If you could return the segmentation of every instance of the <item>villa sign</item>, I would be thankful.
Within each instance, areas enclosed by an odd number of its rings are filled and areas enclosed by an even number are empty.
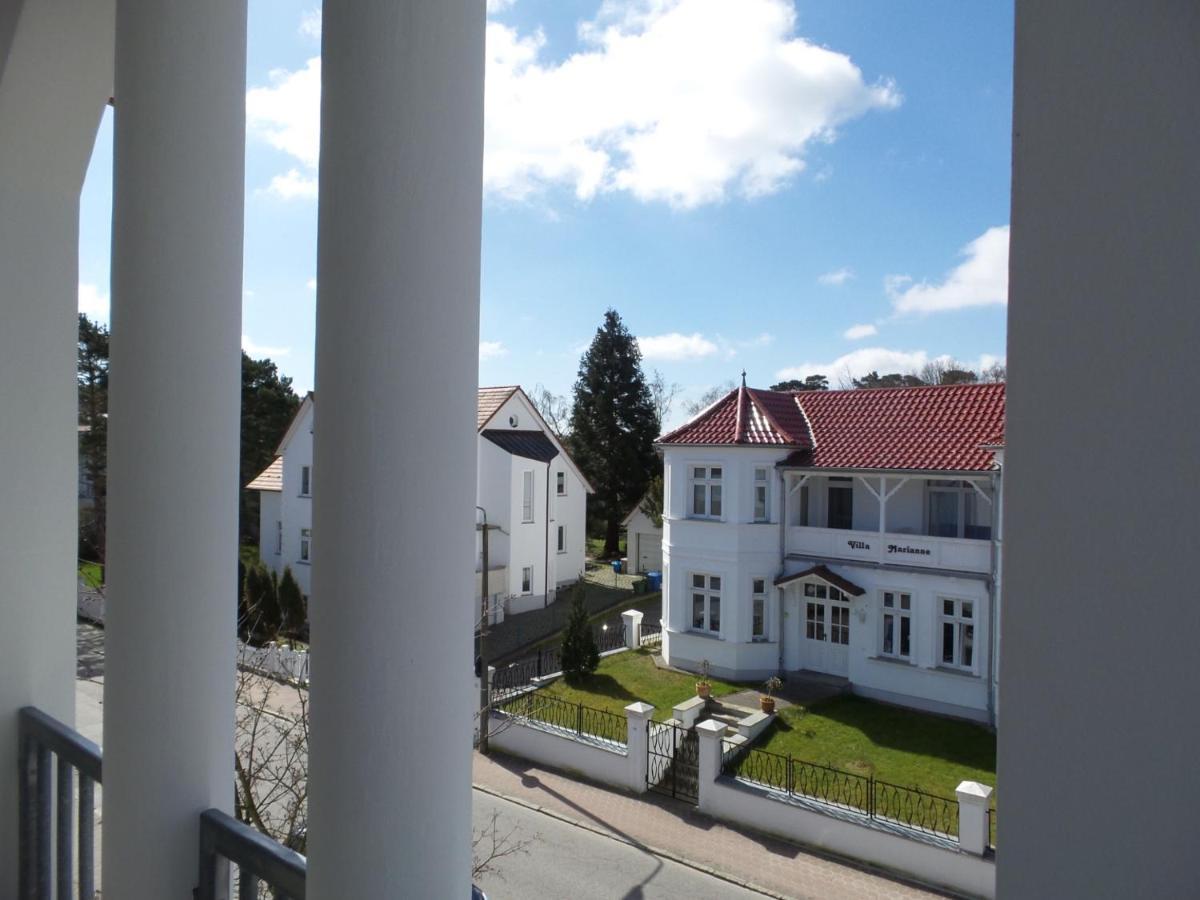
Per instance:
[[[869,551],[871,548],[870,544],[864,541],[856,540],[848,540],[847,543],[850,548],[856,550],[864,550]]]
[[[888,554],[901,554],[927,556],[931,556],[931,550],[925,548],[915,547],[904,545],[890,544],[886,546]]]

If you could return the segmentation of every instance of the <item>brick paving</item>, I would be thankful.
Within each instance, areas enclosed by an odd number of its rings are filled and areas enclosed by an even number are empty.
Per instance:
[[[788,842],[716,822],[688,804],[651,794],[638,797],[577,779],[497,752],[488,757],[475,753],[472,774],[476,786],[664,856],[692,865],[776,897],[821,900],[875,898],[926,898],[952,896],[891,879],[885,875],[799,847]]]

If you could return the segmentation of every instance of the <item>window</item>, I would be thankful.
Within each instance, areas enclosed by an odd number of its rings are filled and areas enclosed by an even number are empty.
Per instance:
[[[525,566],[522,570],[521,594],[528,594],[532,592],[533,570],[533,566]]]
[[[882,606],[882,633],[880,649],[880,655],[902,659],[911,659],[911,619],[912,601],[911,594],[906,592],[884,591],[881,598]]]
[[[804,584],[804,593],[806,597],[814,597],[820,599],[828,599],[840,602],[849,602],[849,598],[839,589],[833,586],[827,586],[823,584],[811,583]]]
[[[849,641],[849,617],[850,611],[848,605],[835,605],[831,604],[830,609],[831,624],[830,629],[830,642],[835,644],[848,645]]]
[[[931,536],[990,540],[991,534],[990,522],[986,517],[990,515],[990,507],[979,495],[969,482],[961,481],[933,480],[928,483],[928,534]]]
[[[694,466],[689,468],[692,488],[692,499],[690,513],[691,517],[720,519],[722,512],[722,467]]]
[[[282,552],[282,544],[283,540],[282,529],[282,521],[277,520],[276,524],[275,547],[275,554],[279,556]]]
[[[566,496],[566,489],[565,472],[556,472],[556,492],[557,496]]]
[[[309,562],[311,559],[311,529],[304,528],[300,530],[300,553],[299,560],[303,562]]]
[[[559,525],[557,528],[557,553],[566,553],[565,534],[565,526]]]
[[[523,474],[522,497],[522,522],[526,523],[530,523],[534,521],[534,474],[532,470],[525,470]]]
[[[766,640],[766,628],[767,584],[765,578],[752,578],[752,640],[757,641]]]
[[[809,602],[806,605],[806,637],[809,639],[822,641],[826,640],[825,623],[825,604]]]
[[[974,665],[973,649],[974,641],[974,603],[968,600],[940,597],[939,602],[941,606],[942,645],[941,660],[942,665],[972,670]]]
[[[769,469],[765,467],[755,467],[754,472],[754,512],[753,516],[755,522],[769,522]]]
[[[721,580],[718,575],[694,574],[691,576],[692,592],[692,629],[717,633],[720,629]]]
[[[311,466],[306,465],[301,467],[301,479],[300,496],[311,496]]]
[[[828,489],[828,527],[832,529],[844,529],[848,530],[853,528],[853,491],[849,478],[831,477]]]

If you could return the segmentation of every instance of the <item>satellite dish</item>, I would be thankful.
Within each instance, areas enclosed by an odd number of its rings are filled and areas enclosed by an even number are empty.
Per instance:
[[[509,416],[509,421],[510,427],[515,428],[518,426],[519,422],[518,415],[514,414]]]

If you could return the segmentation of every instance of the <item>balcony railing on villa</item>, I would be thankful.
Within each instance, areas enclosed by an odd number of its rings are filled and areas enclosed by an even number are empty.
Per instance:
[[[786,538],[786,553],[822,559],[842,559],[955,571],[988,573],[992,565],[992,541],[970,538],[952,538],[913,534],[799,526],[788,526]]]
[[[37,708],[25,707],[19,713],[18,738],[20,745],[19,897],[23,900],[68,900],[75,879],[79,900],[93,900],[95,893],[95,824],[94,789],[102,780],[101,748]],[[238,899],[258,898],[260,883],[269,887],[278,900],[305,900],[306,859],[219,810],[209,809],[200,815],[198,900],[224,900],[228,895],[232,865],[237,867]],[[78,849],[78,866],[73,865],[74,849]],[[77,815],[77,832],[72,828]]]

